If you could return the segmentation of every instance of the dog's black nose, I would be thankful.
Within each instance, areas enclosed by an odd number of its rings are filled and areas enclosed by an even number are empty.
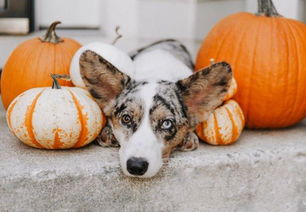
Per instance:
[[[127,169],[130,174],[135,175],[142,175],[147,171],[149,163],[143,158],[132,157],[127,160]]]

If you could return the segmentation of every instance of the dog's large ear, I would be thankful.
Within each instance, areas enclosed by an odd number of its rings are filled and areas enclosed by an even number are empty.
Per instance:
[[[81,54],[79,64],[80,62],[80,73],[83,80],[88,90],[102,109],[103,109],[107,116],[108,110],[106,107],[110,103],[114,102],[117,96],[121,93],[124,88],[131,80],[129,76],[121,72],[114,66],[112,64],[96,53],[90,50],[87,50]]]
[[[187,78],[179,81],[176,84],[181,94],[183,102],[187,108],[187,112],[189,119],[191,127],[194,127],[198,123],[206,120],[209,116],[212,111],[218,106],[222,104],[223,99],[226,94],[231,82],[232,77],[232,73],[230,65],[225,62],[220,62],[213,65],[200,71],[195,73]]]

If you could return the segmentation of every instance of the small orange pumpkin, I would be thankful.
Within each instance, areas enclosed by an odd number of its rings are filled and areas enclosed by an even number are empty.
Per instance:
[[[277,128],[290,126],[305,118],[306,112],[306,25],[301,22],[283,17],[278,14],[271,0],[258,0],[258,13],[254,14],[243,12],[230,15],[219,22],[206,37],[197,55],[196,66],[197,70],[209,65],[209,59],[213,58],[217,61],[226,61],[231,64],[239,89],[234,99],[239,103],[245,115],[247,128]]]
[[[78,148],[86,145],[95,139],[107,121],[97,104],[86,90],[76,87],[60,87],[53,74],[54,80],[53,88],[49,87],[33,88],[24,92],[14,99],[8,108],[7,115],[7,122],[10,129],[23,143],[36,148],[51,149],[59,149]]]
[[[69,38],[61,38],[56,35],[55,30],[56,26],[61,22],[52,23],[43,39],[39,38],[34,38],[26,41],[21,44],[12,52],[3,69],[1,82],[2,100],[5,110],[12,100],[21,93],[31,88],[38,87],[42,87],[50,85],[52,82],[49,76],[51,73],[60,74],[69,74],[69,68],[71,60],[74,54],[81,46],[79,43]],[[61,81],[61,85],[72,86],[72,82]]]
[[[244,127],[245,122],[243,113],[239,105],[236,101],[232,100],[228,100],[222,105],[217,108],[210,116],[207,121],[199,124],[196,128],[196,132],[200,139],[205,142],[214,145],[226,145],[231,144],[237,141]]]
[[[234,77],[233,77],[229,88],[227,93],[224,98],[224,101],[226,101],[234,97],[237,92],[237,83]]]

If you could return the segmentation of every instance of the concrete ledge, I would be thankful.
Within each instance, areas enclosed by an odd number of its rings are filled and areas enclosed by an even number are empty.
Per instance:
[[[262,211],[306,211],[306,122],[285,130],[269,131],[245,131],[238,143],[227,147],[215,147],[203,144],[198,151],[187,153],[177,152],[158,176],[152,179],[142,180],[128,178],[122,175],[118,162],[117,149],[107,149],[93,145],[77,150],[55,151],[39,150],[28,147],[19,142],[9,131],[6,125],[4,112],[1,107],[0,118],[0,211]]]

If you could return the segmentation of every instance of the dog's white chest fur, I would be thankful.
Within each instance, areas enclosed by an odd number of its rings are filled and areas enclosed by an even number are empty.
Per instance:
[[[191,69],[182,62],[166,51],[161,49],[156,49],[151,51],[144,54],[140,54],[139,56],[135,58],[134,62],[135,68],[135,74],[134,79],[139,80],[153,81],[164,80],[175,82],[178,80],[185,78],[191,75],[192,73]]]

